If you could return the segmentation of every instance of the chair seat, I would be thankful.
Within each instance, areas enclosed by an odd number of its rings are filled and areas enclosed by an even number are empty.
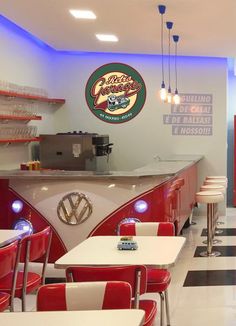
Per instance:
[[[10,304],[10,295],[7,293],[0,292],[0,312],[1,312],[8,308]]]
[[[154,320],[156,316],[157,310],[157,306],[156,301],[152,300],[140,300],[139,303],[139,309],[146,311],[145,312],[145,318],[143,326],[149,326],[153,325]],[[134,301],[132,301],[132,308],[134,308]]]
[[[149,268],[147,272],[147,292],[163,292],[167,289],[169,285],[171,280],[171,276],[169,271],[164,269],[161,269]]]
[[[26,294],[27,294],[37,289],[41,284],[41,276],[36,273],[30,272],[28,272],[27,281]],[[5,277],[0,280],[0,291],[6,292],[7,293],[11,293],[12,281],[12,272]],[[23,281],[23,277],[24,273],[20,271],[19,273],[18,271],[16,286],[15,297],[17,297],[21,298],[22,294]]]

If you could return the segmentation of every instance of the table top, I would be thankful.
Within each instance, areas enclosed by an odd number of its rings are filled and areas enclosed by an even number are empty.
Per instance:
[[[14,241],[15,240],[20,239],[22,235],[26,233],[26,231],[11,230],[7,229],[0,229],[0,247],[4,246]]]
[[[32,325],[36,326],[55,325],[59,326],[62,325],[92,326],[96,325],[97,326],[119,326],[123,325],[136,326],[141,326],[144,316],[144,311],[136,309],[132,309],[128,310],[115,310],[81,311],[66,311],[44,312],[30,312],[8,313],[1,313],[1,321],[2,325],[15,326],[16,324],[19,326]]]
[[[185,242],[185,238],[177,236],[136,236],[132,238],[138,243],[138,250],[118,250],[117,246],[120,236],[95,236],[87,239],[75,247],[55,262],[55,268],[60,268],[64,269],[70,266],[93,265],[138,265],[138,264],[160,268],[168,268],[174,265]]]

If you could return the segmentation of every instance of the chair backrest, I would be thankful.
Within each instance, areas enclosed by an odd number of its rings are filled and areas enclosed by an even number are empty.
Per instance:
[[[66,278],[68,282],[84,282],[107,281],[120,281],[127,282],[131,285],[132,293],[132,297],[135,297],[140,294],[140,295],[146,293],[147,281],[147,270],[145,266],[141,265],[133,265],[129,266],[105,266],[107,267],[99,266],[94,267],[92,266],[85,267],[81,266],[73,267],[68,267],[66,270]]]
[[[71,310],[89,310],[112,309],[131,309],[131,286],[126,282],[112,282],[97,282],[75,283],[65,283],[44,285],[39,288],[37,296],[37,311],[48,311]]]
[[[30,262],[35,261],[40,258],[44,256],[46,257],[49,252],[51,241],[51,229],[50,227],[46,227],[45,229],[36,233],[29,235],[25,237],[21,240],[21,256],[20,261],[25,263],[26,259]]]
[[[139,223],[125,223],[120,225],[120,235],[135,236],[174,236],[175,234],[175,227],[173,223],[169,222],[143,222]]]
[[[0,278],[2,278],[9,274],[10,273],[15,270],[17,257],[18,245],[18,241],[14,241],[13,243],[4,247],[0,248]]]

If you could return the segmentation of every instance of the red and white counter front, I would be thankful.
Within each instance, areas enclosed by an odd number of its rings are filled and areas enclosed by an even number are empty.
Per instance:
[[[23,218],[31,222],[35,231],[40,230],[48,225],[52,225],[53,233],[52,249],[50,256],[50,262],[54,262],[67,251],[88,237],[96,235],[117,235],[120,223],[128,218],[137,219],[141,221],[171,221],[175,223],[177,235],[189,217],[195,204],[195,194],[197,190],[197,163],[203,157],[197,156],[182,156],[163,161],[156,161],[139,169],[132,171],[114,171],[107,173],[99,173],[84,171],[0,171],[1,196],[0,201],[0,228],[12,228],[16,221]],[[175,198],[175,209],[170,202],[169,196],[172,185],[179,178],[184,179],[184,184],[181,188],[178,199]],[[15,202],[19,200],[23,203],[22,207],[14,206]]]

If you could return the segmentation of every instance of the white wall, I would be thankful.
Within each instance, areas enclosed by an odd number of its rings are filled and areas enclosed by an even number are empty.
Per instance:
[[[160,56],[96,54],[88,54],[86,55],[57,55],[57,60],[53,62],[57,67],[57,91],[67,98],[66,110],[56,112],[57,118],[57,130],[63,129],[68,131],[68,126],[63,123],[69,119],[69,130],[80,130],[110,135],[110,140],[115,143],[111,159],[112,169],[129,170],[142,165],[152,160],[155,154],[164,157],[170,154],[201,154],[206,157],[200,164],[200,183],[207,174],[226,174],[226,116],[227,98],[226,94],[227,88],[227,60],[223,59],[188,57],[183,57],[178,59],[179,75],[179,91],[185,93],[204,93],[213,95],[213,136],[171,136],[171,125],[163,125],[163,114],[170,113],[170,105],[160,103],[158,92],[161,80],[161,65]],[[98,119],[92,114],[87,106],[85,98],[85,86],[89,77],[99,66],[114,62],[121,62],[132,66],[141,74],[145,82],[147,90],[147,97],[143,110],[133,119],[126,123],[114,125],[106,123]]]
[[[213,95],[213,136],[171,136],[171,126],[163,124],[163,114],[170,113],[170,106],[160,103],[158,95],[161,79],[161,65],[160,56],[143,55],[81,54],[68,55],[43,50],[31,41],[2,25],[0,31],[0,43],[1,47],[0,56],[0,80],[6,80],[21,84],[47,88],[51,96],[66,98],[66,105],[59,109],[50,110],[46,107],[40,109],[43,115],[43,121],[38,123],[41,133],[80,130],[110,135],[110,141],[115,143],[111,159],[111,169],[127,170],[135,168],[151,161],[156,154],[162,157],[172,154],[203,154],[205,158],[200,165],[200,183],[204,178],[206,174],[226,174],[226,133],[227,123],[226,118],[227,96],[227,60],[223,59],[188,57],[178,58],[179,78],[179,91],[185,93],[205,93]],[[146,84],[147,92],[146,102],[143,109],[134,119],[122,124],[115,125],[106,123],[98,119],[90,112],[85,100],[85,86],[89,77],[99,66],[114,62],[126,63],[136,69],[142,76]],[[27,147],[22,145],[15,145],[14,148],[0,148],[0,168],[12,168],[27,159]]]
[[[51,68],[52,56],[48,50],[41,49],[36,43],[23,35],[17,28],[7,26],[0,21],[0,80],[3,80],[21,85],[44,88],[50,92],[50,86],[52,83],[52,78],[53,74]],[[21,144],[12,144],[7,147],[4,145],[0,145],[0,169],[4,169],[19,168],[19,163],[29,160],[29,152],[28,154],[29,145]],[[53,113],[56,109],[44,104],[38,104],[38,114],[44,116],[42,121],[31,122],[30,124],[38,126],[38,132],[54,132],[54,118]]]

